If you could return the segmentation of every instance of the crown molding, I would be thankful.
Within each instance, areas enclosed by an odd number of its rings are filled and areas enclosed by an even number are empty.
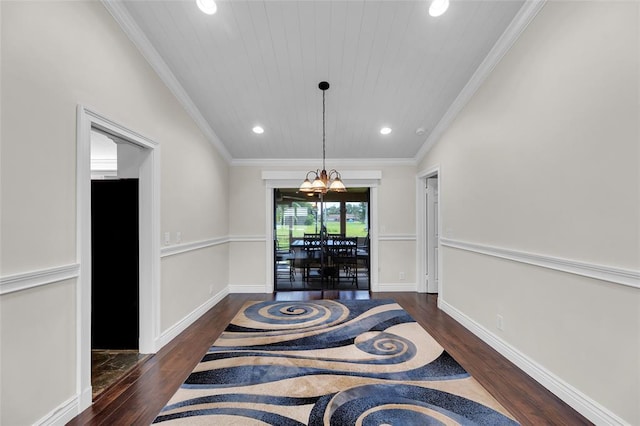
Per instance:
[[[435,127],[415,156],[416,163],[419,163],[439,140],[455,119],[505,55],[511,48],[523,32],[545,4],[547,0],[525,0],[524,4],[478,68]]]
[[[326,169],[338,167],[342,168],[347,167],[356,167],[409,166],[417,166],[416,160],[412,158],[351,158],[333,159],[327,158],[325,161],[329,167]],[[322,158],[310,159],[262,159],[254,158],[252,159],[234,159],[230,162],[232,167],[289,167],[294,166],[312,169],[316,169],[320,167],[322,163]]]
[[[160,55],[133,19],[122,2],[114,0],[101,0],[102,4],[113,17],[124,32],[137,48],[156,73],[165,84],[191,117],[207,139],[214,145],[224,159],[230,164],[232,158],[227,149],[215,133],[194,103]]]
[[[413,158],[330,159],[326,159],[332,164],[370,167],[379,165],[392,166],[414,166],[419,163],[440,138],[475,93],[544,5],[547,0],[526,0],[521,9],[441,119]],[[304,164],[317,165],[319,160],[307,159],[234,159],[198,109],[163,59],[133,19],[121,1],[117,0],[101,0],[102,3],[125,33],[198,126],[205,136],[218,150],[224,159],[232,166],[272,166],[279,167]]]

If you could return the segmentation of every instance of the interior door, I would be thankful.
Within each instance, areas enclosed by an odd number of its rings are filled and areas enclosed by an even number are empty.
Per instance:
[[[138,349],[139,331],[139,227],[138,204],[138,179],[119,179],[115,180],[92,180],[92,229],[92,349]]]
[[[438,293],[438,228],[438,182],[437,178],[428,178],[426,181],[426,227],[427,231],[426,246],[426,280],[428,293]]]

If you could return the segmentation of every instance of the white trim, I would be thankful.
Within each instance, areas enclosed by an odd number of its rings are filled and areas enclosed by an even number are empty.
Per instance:
[[[253,235],[255,236],[248,235],[244,236],[240,235],[236,235],[234,236],[230,236],[229,239],[230,242],[266,242],[268,238],[264,235]]]
[[[97,159],[91,158],[91,170],[93,173],[98,172],[117,172],[117,159]]]
[[[305,158],[294,159],[288,158],[272,159],[266,158],[240,159],[239,158],[231,160],[231,166],[244,167],[242,166],[255,167],[305,167],[305,171],[318,169],[321,165],[321,161],[317,158],[313,159]],[[381,167],[404,166],[416,166],[416,160],[413,158],[348,158],[335,159],[327,158],[326,162],[329,168],[354,167]]]
[[[295,171],[291,171],[262,171],[261,175],[263,180],[282,181],[286,181],[295,180],[301,184],[308,170],[302,171],[301,170]],[[373,180],[380,180],[382,177],[382,170],[345,170],[340,172],[342,179]],[[280,182],[278,182],[279,186]]]
[[[76,263],[62,266],[33,271],[0,277],[0,295],[7,294],[32,288],[46,285],[78,277],[80,265]]]
[[[77,105],[76,160],[76,253],[77,261],[80,266],[79,275],[76,286],[76,351],[77,355],[76,364],[76,391],[80,397],[78,402],[80,411],[90,406],[92,402],[91,395],[91,328],[90,324],[91,316],[91,200],[91,172],[90,168],[91,142],[91,131],[92,119],[82,106]],[[84,323],[88,320],[89,324]]]
[[[180,320],[161,334],[156,343],[156,347],[162,347],[170,342],[213,307],[229,294],[229,290],[225,286],[225,288]]]
[[[415,234],[386,234],[384,235],[379,235],[378,240],[379,241],[416,241],[417,238]]]
[[[370,291],[375,292],[380,291],[379,276],[379,202],[378,185],[370,186],[370,194],[369,205],[370,209],[369,224],[369,244],[370,256],[369,260],[370,264],[369,272],[370,278]]]
[[[77,415],[80,411],[77,396],[74,396],[61,404],[53,410],[34,423],[35,425],[50,426],[63,426]]]
[[[210,239],[167,246],[161,247],[160,257],[162,258],[197,250],[233,242],[264,242],[267,240],[265,235],[245,236],[237,235],[239,236],[228,236],[212,238]]]
[[[378,285],[377,292],[417,292],[417,283],[413,282],[413,283],[404,282],[402,283],[382,283]]]
[[[227,163],[231,162],[232,158],[226,147],[212,129],[207,122],[161,56],[154,47],[130,15],[123,3],[119,1],[101,0],[102,3],[136,47],[176,98],[182,105],[203,133],[206,138],[213,144]]]
[[[419,163],[440,138],[453,122],[459,113],[466,105],[507,52],[508,52],[516,41],[545,4],[547,0],[529,0],[524,4],[483,61],[478,67],[472,76],[443,116],[437,124],[415,156],[416,162]]]
[[[442,171],[440,165],[437,164],[417,173],[416,178],[416,229],[417,233],[416,248],[416,274],[418,286],[418,292],[427,293],[427,261],[426,250],[427,238],[426,215],[426,179],[434,177],[438,178],[438,235],[442,235],[442,189],[443,185],[442,180]],[[438,274],[438,294],[442,297],[444,292],[443,281],[444,271],[442,265],[442,256],[438,256],[438,262],[437,266]],[[440,239],[438,239],[438,251],[442,253]]]
[[[265,208],[267,209],[265,217],[265,228],[267,232],[265,243],[265,251],[266,277],[265,292],[274,292],[274,266],[273,262],[274,256],[274,188],[297,187],[301,182],[300,172],[290,171],[262,171],[262,178],[265,183]],[[355,171],[343,171],[344,175],[350,176],[354,181],[351,186],[360,187],[370,187],[369,205],[370,209],[369,223],[370,259],[370,291],[374,292],[378,291],[378,270],[379,266],[378,249],[378,188],[383,173],[378,170],[357,170]],[[235,292],[245,292],[246,285],[236,290],[236,286],[233,286]]]
[[[628,425],[628,423],[554,374],[521,352],[451,305],[439,297],[437,306],[445,312],[517,366],[542,385],[595,424],[618,425]]]
[[[340,170],[341,177],[346,186],[359,187],[374,187],[380,184],[382,177],[382,170]],[[296,171],[291,170],[287,171],[262,171],[262,179],[267,182],[278,182],[271,188],[297,188],[301,184],[309,170],[302,171],[300,170]]]
[[[154,345],[160,332],[160,176],[160,146],[154,141],[124,127],[97,113],[78,104],[77,109],[77,153],[76,157],[77,213],[76,255],[79,266],[79,274],[76,287],[77,295],[77,376],[76,386],[79,397],[79,409],[83,410],[91,405],[91,226],[91,176],[90,165],[91,129],[96,128],[143,148],[139,170],[139,239],[140,243],[139,258],[139,352],[144,353],[154,353],[158,348]]]
[[[229,237],[220,237],[199,241],[191,242],[162,247],[161,249],[160,256],[162,258],[174,255],[179,254],[223,244],[227,243],[230,241]]]
[[[265,253],[266,275],[266,281],[263,290],[266,294],[275,291],[275,284],[274,280],[275,272],[274,268],[275,250],[275,241],[276,237],[274,232],[275,220],[275,211],[274,189],[282,186],[284,180],[275,178],[269,179],[265,179],[265,172],[263,171],[262,176],[265,181],[265,206],[266,210],[265,219],[265,229],[267,232],[267,237],[265,241]],[[242,293],[247,291],[243,290],[243,286],[229,286],[233,288],[233,292]]]
[[[543,255],[473,243],[450,239],[442,238],[440,240],[442,246],[454,248],[505,259],[537,266],[596,279],[632,287],[636,288],[640,288],[640,271],[623,269],[602,265]]]
[[[269,293],[273,292],[273,289],[269,289],[267,282],[262,284],[243,284],[229,285],[229,293]]]

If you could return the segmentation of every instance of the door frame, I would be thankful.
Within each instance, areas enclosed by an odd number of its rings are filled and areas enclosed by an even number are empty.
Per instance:
[[[437,212],[438,236],[442,235],[441,197],[442,191],[442,171],[440,165],[435,165],[418,173],[416,177],[416,228],[417,232],[416,247],[416,277],[418,277],[417,288],[418,292],[423,293],[427,293],[427,282],[426,278],[427,266],[426,250],[427,238],[427,230],[426,221],[427,217],[426,206],[426,183],[427,179],[438,176],[438,207]],[[438,259],[437,270],[439,271],[438,290],[439,300],[443,295],[443,275],[442,260],[443,256],[440,239],[438,238],[437,245],[439,254]]]
[[[275,275],[274,266],[274,241],[275,205],[274,188],[299,188],[302,178],[306,175],[306,171],[262,171],[262,178],[265,183],[266,227],[266,275],[265,292],[270,293],[274,292],[275,285],[274,280]],[[383,173],[379,170],[345,170],[341,172],[343,182],[348,186],[355,187],[370,187],[369,212],[369,228],[370,284],[369,292],[379,291],[378,272],[378,189]]]
[[[77,231],[76,250],[77,262],[80,266],[76,292],[77,357],[76,383],[80,412],[92,404],[91,373],[91,170],[90,166],[91,140],[91,129],[95,128],[111,134],[127,142],[143,148],[139,172],[139,353],[156,353],[160,329],[159,303],[160,299],[160,145],[154,141],[143,136],[81,105],[77,105],[77,168],[76,183]]]

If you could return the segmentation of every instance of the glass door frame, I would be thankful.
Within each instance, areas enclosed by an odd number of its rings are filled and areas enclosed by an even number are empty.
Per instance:
[[[298,192],[296,188],[273,188],[273,225],[274,245],[272,262],[274,290],[279,291],[304,290],[328,290],[333,284],[337,274],[331,268],[335,266],[330,264],[330,249],[327,244],[327,239],[331,237],[340,243],[341,238],[358,238],[357,253],[354,247],[354,265],[358,268],[361,260],[366,267],[366,284],[362,290],[370,290],[371,284],[369,239],[370,229],[371,191],[369,187],[354,188],[351,192],[322,194],[311,197]],[[308,254],[306,244],[313,235],[319,237],[319,262],[309,269],[304,265],[300,268],[302,260]],[[347,228],[348,216],[348,204],[364,204],[366,211],[360,211],[354,219],[364,227],[353,226],[350,234]],[[329,226],[327,210],[327,204],[338,204],[339,226],[336,233],[336,226]],[[318,269],[319,279],[312,281],[304,273],[310,273],[313,268]],[[361,282],[356,272],[353,278],[356,289]],[[293,243],[304,241],[305,247],[292,247]],[[288,227],[287,236],[282,230],[283,225]],[[302,282],[301,288],[294,287],[294,283],[298,284]],[[302,272],[302,279],[296,278]],[[306,210],[301,215],[300,208]],[[366,256],[361,255],[366,249]],[[335,211],[335,205],[330,209]],[[303,224],[298,224],[302,218]]]
[[[264,293],[274,293],[274,267],[273,263],[274,255],[274,225],[275,221],[274,212],[274,188],[294,188],[299,187],[301,180],[300,176],[304,177],[307,171],[283,170],[264,170],[261,174],[265,191],[265,227],[266,233],[264,242],[265,246],[265,276]],[[369,291],[374,292],[380,291],[378,268],[379,264],[378,235],[378,221],[379,201],[378,190],[382,177],[382,170],[343,170],[341,174],[348,187],[366,187],[370,188],[369,211],[369,232],[370,282]]]

